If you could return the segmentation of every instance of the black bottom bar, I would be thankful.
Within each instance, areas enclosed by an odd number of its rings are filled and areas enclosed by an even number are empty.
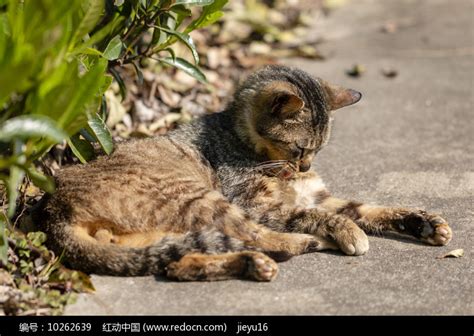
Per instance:
[[[472,316],[335,316],[61,316],[59,317],[0,317],[0,336],[27,335],[178,335],[182,334],[237,335],[330,335],[342,333],[373,335],[384,335],[388,334],[404,336],[412,334],[423,335],[467,335],[472,336],[474,332],[474,320]]]

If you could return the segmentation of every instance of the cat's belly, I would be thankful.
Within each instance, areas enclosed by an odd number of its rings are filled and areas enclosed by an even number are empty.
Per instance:
[[[322,180],[318,175],[314,174],[308,174],[308,176],[300,177],[289,181],[289,187],[293,189],[294,193],[294,204],[297,208],[304,209],[314,209],[327,197],[328,193],[324,184]]]

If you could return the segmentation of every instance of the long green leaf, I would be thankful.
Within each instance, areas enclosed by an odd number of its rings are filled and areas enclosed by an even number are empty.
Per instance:
[[[176,27],[179,27],[183,21],[186,17],[190,17],[192,14],[191,10],[183,5],[173,5],[175,6],[171,7],[170,11],[176,14]]]
[[[123,80],[118,72],[112,67],[111,66],[108,70],[112,75],[114,79],[115,79],[119,86],[120,93],[122,98],[122,101],[126,99],[127,93],[127,89]]]
[[[83,127],[79,132],[80,135],[86,140],[91,143],[97,142],[97,139],[91,134],[89,129],[87,128],[89,127]]]
[[[7,219],[5,217],[1,212],[0,215],[0,260],[5,266],[7,262],[7,256],[8,246],[5,227],[6,229],[6,223]]]
[[[79,25],[76,29],[72,41],[73,44],[91,31],[96,25],[100,19],[104,10],[105,4],[105,0],[88,0],[87,8],[81,21]]]
[[[45,137],[56,142],[60,142],[67,138],[67,134],[57,126],[53,120],[45,116],[35,115],[37,116],[21,116],[10,119],[0,125],[0,141],[10,141],[14,139],[27,139],[33,137]]]
[[[74,55],[76,55],[84,52],[86,49],[91,47],[105,39],[114,29],[124,21],[123,17],[119,16],[119,17],[114,18],[114,20],[110,22],[98,31],[93,34],[88,40],[81,44],[76,47],[71,53]]]
[[[33,165],[26,170],[26,172],[28,176],[36,186],[49,193],[53,193],[55,189],[55,185],[54,180],[50,177],[42,174],[35,169]]]
[[[171,56],[171,57],[173,60],[174,62],[176,59],[176,55],[174,51],[171,47],[169,47],[162,50],[169,52]]]
[[[80,138],[79,135],[74,135],[67,140],[68,144],[71,149],[73,153],[81,162],[82,163],[86,163],[95,157],[94,149],[92,145],[87,141]]]
[[[18,197],[20,184],[22,183],[25,173],[25,171],[20,166],[16,165],[12,165],[10,168],[10,172],[9,177],[7,182],[8,206],[7,216],[10,218],[15,214],[16,206],[16,201]],[[23,148],[23,143],[21,140],[15,139],[13,149],[13,157],[18,164],[22,165],[25,163],[26,159],[24,154],[22,154]]]
[[[214,0],[213,3],[203,7],[203,10],[200,16],[189,24],[187,28],[185,29],[184,33],[188,33],[194,30],[211,24],[217,21],[223,14],[221,10],[229,0]]]
[[[158,26],[154,26],[154,27],[174,36],[175,36],[187,46],[191,52],[193,56],[195,63],[198,64],[199,62],[199,56],[194,43],[190,35],[186,34],[187,33],[182,33],[163,27]]]
[[[14,215],[16,208],[16,201],[18,197],[19,193],[19,187],[24,178],[25,172],[20,168],[16,166],[12,166],[10,169],[10,174],[9,179],[7,185],[8,195],[8,199],[9,205],[7,214],[10,218]]]
[[[99,115],[95,114],[90,117],[88,121],[88,125],[90,129],[90,131],[97,140],[105,152],[106,154],[110,154],[113,149],[113,142],[111,134],[108,128],[105,123],[100,117]]]
[[[44,98],[50,91],[59,86],[64,85],[64,79],[70,71],[70,65],[64,62],[52,71],[48,73],[48,74],[39,85],[38,90],[38,97]]]
[[[94,56],[99,56],[103,57],[103,53],[98,50],[97,49],[88,47],[89,48],[87,48],[81,53]]]
[[[104,75],[102,86],[100,87],[99,94],[102,95],[105,93],[110,86],[113,81],[113,76],[106,74],[105,73],[105,77]]]
[[[169,57],[167,58],[163,58],[157,59],[161,62],[165,63],[165,64],[173,66],[184,71],[185,72],[198,80],[203,83],[207,83],[207,81],[205,75],[195,66],[187,61],[183,59],[178,57],[175,59]]]
[[[116,35],[109,43],[103,53],[103,57],[109,60],[109,61],[117,59],[120,55],[123,48],[123,43],[119,35]]]
[[[142,71],[141,70],[139,66],[135,60],[132,64],[136,72],[137,76],[137,82],[139,85],[143,85],[144,80]]]
[[[59,126],[64,128],[70,134],[74,134],[85,125],[77,125],[73,123],[79,116],[85,114],[85,106],[92,100],[100,97],[101,93],[100,90],[104,83],[105,77],[104,75],[107,64],[107,60],[100,58],[97,62],[84,76],[79,79],[79,84],[65,111],[62,114],[58,122]]]

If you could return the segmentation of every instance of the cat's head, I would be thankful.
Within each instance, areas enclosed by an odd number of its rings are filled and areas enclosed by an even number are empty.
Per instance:
[[[286,160],[295,164],[300,172],[309,170],[313,157],[329,140],[331,125],[331,117],[332,111],[358,102],[361,98],[361,94],[356,91],[332,85],[319,78],[314,78],[305,72],[294,68],[274,65],[264,68],[249,76],[236,92],[233,103],[238,114],[237,131],[254,146],[256,152],[264,156],[269,160]]]

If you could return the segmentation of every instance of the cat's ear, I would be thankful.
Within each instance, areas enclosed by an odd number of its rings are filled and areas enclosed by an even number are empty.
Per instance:
[[[279,81],[274,81],[263,88],[261,92],[262,97],[264,100],[266,105],[270,107],[271,113],[282,117],[290,117],[295,114],[299,112],[304,106],[304,101],[299,97],[297,93],[297,89],[291,84],[287,82]]]
[[[362,95],[360,92],[335,85],[330,84],[322,80],[321,80],[323,88],[326,94],[330,110],[334,110],[357,103],[361,99]]]

